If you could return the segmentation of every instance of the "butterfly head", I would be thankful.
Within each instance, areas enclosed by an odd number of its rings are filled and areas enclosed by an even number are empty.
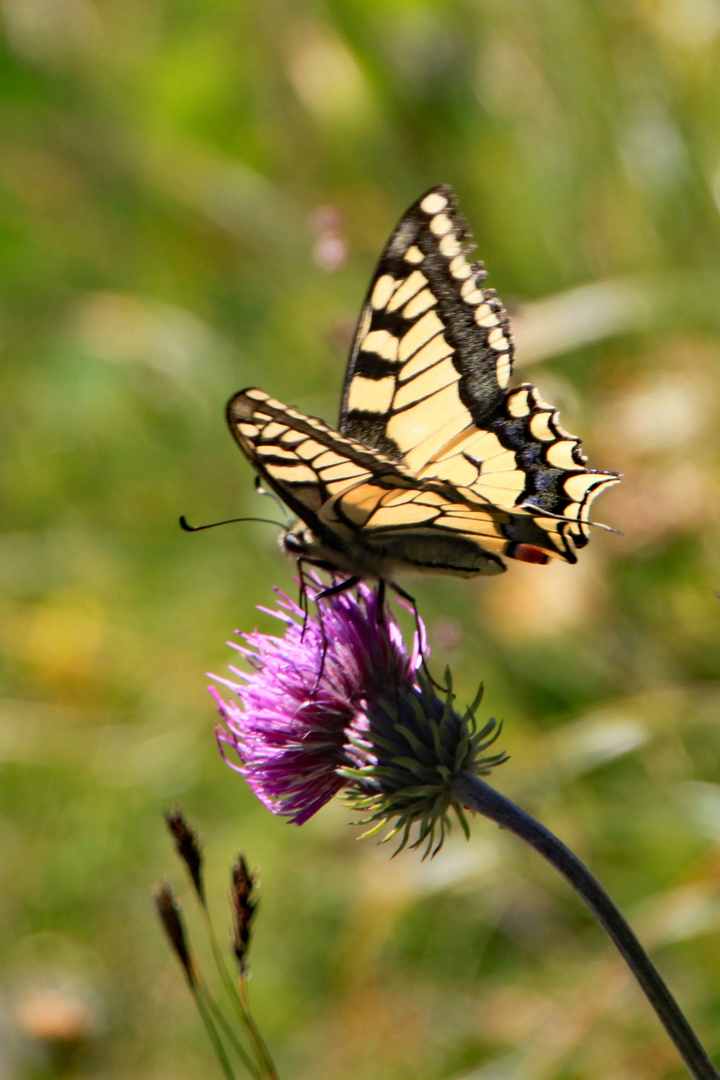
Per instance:
[[[292,558],[306,558],[312,556],[316,545],[311,531],[302,523],[297,523],[292,527],[286,530],[281,534],[280,545],[283,551]]]
[[[368,553],[356,545],[340,548],[321,541],[312,529],[302,522],[298,522],[280,536],[280,546],[285,554],[297,561],[301,560],[332,573],[341,572],[352,576],[377,578],[383,576],[380,563],[376,560],[368,557]]]
[[[300,521],[288,529],[280,536],[280,546],[284,553],[295,560],[306,560],[319,567],[331,570],[346,569],[343,562],[335,552],[320,542],[312,530]]]

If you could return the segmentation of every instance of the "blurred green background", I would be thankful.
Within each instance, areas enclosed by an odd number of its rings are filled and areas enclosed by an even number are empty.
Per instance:
[[[501,747],[512,755],[494,781],[574,845],[625,910],[717,1061],[720,1057],[720,631],[718,513],[720,390],[720,5],[717,0],[71,0],[1,0],[0,276],[2,533],[0,537],[0,630],[4,683],[0,727],[0,1073],[14,1080],[53,1077],[192,1080],[220,1075],[176,966],[157,929],[148,892],[161,877],[183,884],[160,815],[178,801],[206,838],[213,909],[224,927],[227,865],[240,849],[263,878],[251,995],[284,1080],[598,1080],[669,1080],[687,1075],[646,1002],[589,916],[537,857],[481,820],[469,844],[456,836],[432,864],[358,840],[348,812],[333,804],[300,830],[270,816],[218,758],[204,671],[223,672],[232,629],[272,625],[253,609],[293,577],[270,526],[245,524],[188,537],[176,525],[182,512],[195,524],[241,514],[274,515],[223,424],[225,399],[249,383],[334,423],[349,337],[379,251],[401,212],[431,184],[454,185],[494,284],[515,315],[519,377],[532,379],[584,441],[593,466],[621,470],[626,480],[597,502],[596,516],[624,534],[597,533],[576,567],[513,565],[502,579],[410,581],[428,623],[436,669],[449,662],[465,699],[485,680],[483,715],[505,718]]]

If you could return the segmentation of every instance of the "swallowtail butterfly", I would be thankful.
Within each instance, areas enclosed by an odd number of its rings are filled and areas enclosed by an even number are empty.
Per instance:
[[[392,582],[397,573],[410,569],[468,576],[503,572],[506,558],[544,564],[553,557],[576,563],[576,551],[589,541],[589,504],[602,489],[617,482],[618,474],[588,469],[577,438],[560,426],[558,412],[528,383],[510,386],[513,347],[508,318],[494,290],[485,288],[485,266],[465,259],[474,246],[451,189],[438,185],[423,195],[401,219],[388,242],[372,280],[351,348],[337,430],[280,402],[259,389],[243,389],[229,401],[227,413],[232,434],[264,483],[275,491],[299,519],[281,540],[288,554],[350,578]]]

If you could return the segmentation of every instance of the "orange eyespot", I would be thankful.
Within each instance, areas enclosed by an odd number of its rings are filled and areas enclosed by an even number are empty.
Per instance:
[[[507,554],[512,557],[520,561],[543,565],[549,562],[550,556],[543,550],[533,545],[521,543],[517,543],[512,549],[508,550]]]

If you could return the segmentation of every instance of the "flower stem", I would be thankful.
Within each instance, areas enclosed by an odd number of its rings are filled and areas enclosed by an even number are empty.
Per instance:
[[[532,847],[561,873],[590,909],[607,932],[626,961],[695,1080],[720,1080],[720,1076],[657,970],[622,914],[596,879],[568,847],[534,818],[482,780],[468,773],[460,773],[452,783],[452,796],[462,805],[494,821],[501,827],[509,830]]]
[[[211,947],[216,966],[227,993],[253,1047],[259,1066],[248,1063],[247,1055],[242,1050],[242,1056],[247,1068],[254,1077],[261,1077],[265,1080],[278,1080],[273,1061],[255,1023],[250,1010],[245,981],[241,977],[238,990],[229,974],[207,909],[203,904],[202,908]]]
[[[239,996],[249,1036],[255,1048],[256,1054],[264,1071],[262,1076],[268,1080],[278,1080],[278,1075],[273,1061],[251,1013],[247,990],[247,977],[242,974],[239,978]]]
[[[205,1003],[211,1015],[228,1040],[248,1071],[255,1080],[260,1080],[260,1073],[258,1068],[249,1056],[237,1038],[232,1028],[221,1009],[215,1001],[204,981],[198,978],[197,983],[198,991]]]
[[[220,1064],[226,1080],[235,1080],[235,1076],[221,1040],[214,1024],[207,1005],[199,988],[197,981],[192,982],[187,981],[199,1012]]]

